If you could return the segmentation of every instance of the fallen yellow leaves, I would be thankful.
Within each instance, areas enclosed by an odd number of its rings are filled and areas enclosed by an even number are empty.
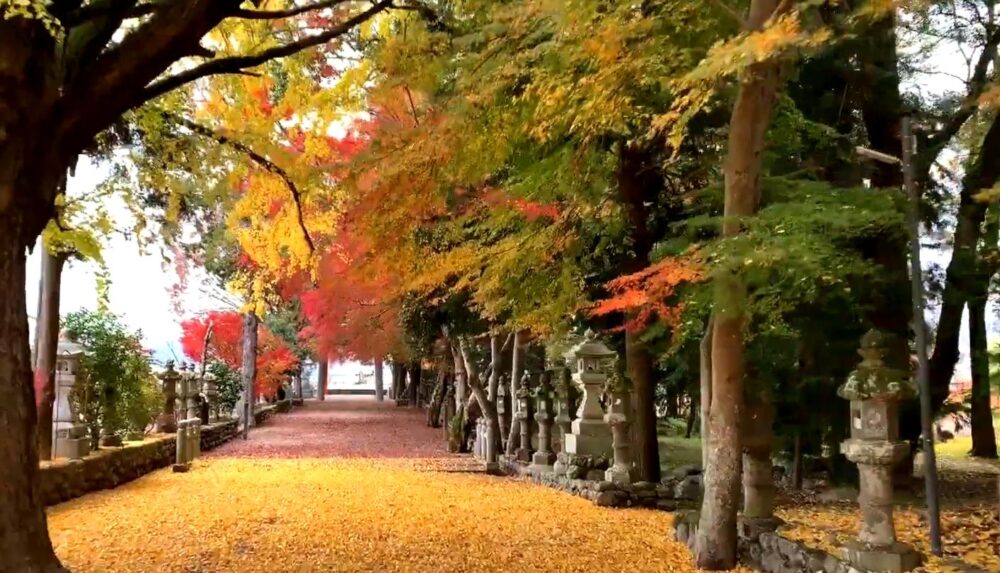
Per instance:
[[[989,571],[1000,571],[1000,528],[994,507],[982,506],[942,510],[942,532],[945,557],[956,558]],[[845,541],[856,537],[860,518],[857,508],[851,505],[814,505],[782,508],[776,513],[789,524],[780,530],[782,535],[839,556],[839,549]],[[898,538],[929,557],[925,565],[916,571],[926,573],[946,573],[952,571],[942,558],[936,558],[930,555],[927,524],[918,511],[911,509],[898,509],[895,514],[895,521]]]
[[[49,509],[49,530],[58,555],[75,573],[212,572],[449,571],[694,571],[691,556],[683,545],[670,540],[670,514],[641,510],[609,510],[544,487],[451,469],[441,460],[289,459],[200,459],[191,473],[157,472],[114,490],[96,493]]]

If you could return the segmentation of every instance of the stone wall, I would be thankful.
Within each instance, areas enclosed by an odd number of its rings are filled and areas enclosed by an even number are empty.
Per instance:
[[[529,479],[536,483],[557,489],[585,498],[599,506],[608,507],[642,507],[667,511],[673,511],[686,502],[694,502],[695,498],[688,497],[668,478],[662,483],[640,482],[624,485],[617,484],[603,479],[603,471],[596,471],[591,477],[601,479],[575,479],[563,476],[558,476],[551,472],[541,473],[532,472],[529,466],[501,455],[500,460],[501,473]]]
[[[868,573],[859,570],[836,556],[782,536],[779,531],[773,531],[776,522],[755,524],[752,520],[741,519],[738,528],[740,561],[744,564],[766,573]],[[699,516],[698,511],[681,511],[676,514],[674,526],[676,540],[686,544],[693,550],[697,535]],[[957,560],[947,562],[954,571],[968,573],[987,573],[986,571]]]
[[[254,416],[255,425],[261,425],[271,418],[274,414],[278,413],[278,409],[276,405],[265,405],[255,409]]]
[[[91,492],[111,488],[136,479],[154,470],[169,466],[174,462],[176,454],[176,435],[156,435],[145,441],[120,448],[100,450],[80,460],[61,460],[42,466],[39,473],[39,492],[44,504],[51,505],[67,501]],[[239,422],[235,419],[202,427],[200,444],[202,451],[207,451],[227,442],[237,435]]]

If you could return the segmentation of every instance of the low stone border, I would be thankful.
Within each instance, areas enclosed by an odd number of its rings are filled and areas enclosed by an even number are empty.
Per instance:
[[[176,457],[176,434],[154,436],[142,442],[126,445],[121,448],[100,450],[80,460],[61,460],[39,469],[39,494],[45,505],[54,505],[98,490],[109,489],[138,478],[157,469],[171,465]],[[203,427],[200,440],[202,450],[212,449],[232,439],[238,432],[238,421],[232,420]]]
[[[532,472],[529,465],[501,456],[499,463],[501,474],[526,478],[538,484],[554,488],[587,499],[601,507],[641,507],[666,511],[673,511],[685,502],[694,502],[696,499],[683,495],[678,496],[678,489],[671,478],[667,478],[664,483],[640,482],[623,485],[604,480],[574,479],[548,472],[541,473]]]
[[[157,434],[141,442],[126,444],[123,448],[102,449],[80,460],[60,460],[40,467],[38,478],[38,494],[46,506],[58,504],[98,490],[109,489],[136,479],[146,474],[174,463],[176,454],[176,434]],[[202,427],[200,446],[202,451],[211,450],[231,440],[238,435],[240,429],[238,419],[231,420]],[[291,411],[291,400],[286,400],[273,405],[267,405],[255,410],[254,416],[256,425],[263,424],[277,413]]]
[[[852,566],[838,557],[821,550],[811,548],[800,542],[783,537],[775,528],[782,523],[777,519],[757,521],[740,519],[738,526],[740,562],[767,573],[867,573]],[[698,528],[699,514],[696,510],[677,512],[674,525],[676,540],[686,544],[693,551]],[[950,560],[947,564],[956,571],[967,573],[988,573],[987,571],[957,560]]]

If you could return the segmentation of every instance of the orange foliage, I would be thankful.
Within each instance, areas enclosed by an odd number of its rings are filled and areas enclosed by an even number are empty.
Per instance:
[[[626,329],[637,330],[642,328],[656,317],[670,325],[677,324],[684,306],[675,300],[676,289],[683,284],[697,282],[703,279],[703,274],[696,258],[692,255],[682,258],[666,258],[638,272],[622,276],[608,282],[606,286],[611,293],[610,297],[596,302],[589,312],[593,315],[600,316],[623,311],[629,317],[625,325]]]

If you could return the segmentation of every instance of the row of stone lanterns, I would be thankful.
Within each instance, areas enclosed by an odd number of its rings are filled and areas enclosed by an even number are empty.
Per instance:
[[[593,331],[588,331],[584,340],[566,355],[567,362],[576,366],[570,379],[564,378],[564,368],[547,369],[539,375],[537,388],[533,388],[531,373],[524,373],[515,398],[517,402],[514,418],[518,422],[517,444],[514,459],[519,463],[526,465],[532,473],[564,475],[569,467],[581,459],[614,459],[613,465],[605,472],[605,479],[621,484],[630,483],[631,457],[628,436],[628,407],[630,396],[625,378],[614,374],[610,379],[607,373],[617,354],[597,339]],[[489,425],[483,417],[477,422],[474,455],[485,460],[488,466],[496,460],[489,455]],[[581,395],[574,417],[571,384],[577,388]],[[607,414],[599,400],[607,391],[612,397]],[[560,433],[561,451],[557,454],[553,445],[555,430]]]

